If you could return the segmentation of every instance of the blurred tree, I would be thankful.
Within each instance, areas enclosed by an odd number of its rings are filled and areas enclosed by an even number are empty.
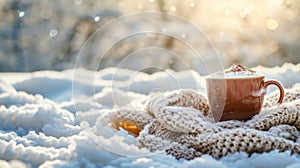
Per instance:
[[[11,16],[11,27],[7,27],[7,28],[1,31],[2,37],[7,41],[8,39],[12,46],[8,53],[4,53],[13,58],[15,64],[10,65],[12,66],[11,69],[13,69],[17,71],[24,71],[25,69],[24,58],[23,49],[21,41],[22,29],[25,26],[23,20],[28,10],[28,7],[32,4],[28,3],[25,3],[18,0],[13,0],[13,1],[7,4],[3,7],[5,9],[3,10],[6,14],[7,12],[7,16]],[[5,62],[3,62],[4,66],[2,67],[6,68],[10,68],[10,67],[5,66]]]
[[[13,0],[11,1],[5,0],[0,3],[0,30],[0,71],[31,71],[47,69],[61,70],[68,68],[72,68],[76,56],[83,44],[94,31],[106,22],[121,15],[117,9],[105,7],[116,3],[116,1],[98,2],[91,0],[86,0],[62,1],[58,0],[48,1],[37,1],[29,0],[26,2],[19,0]]]

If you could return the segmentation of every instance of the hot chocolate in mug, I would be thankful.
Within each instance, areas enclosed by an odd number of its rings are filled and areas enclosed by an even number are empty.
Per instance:
[[[235,64],[228,69],[222,72],[214,73],[206,77],[206,87],[209,104],[215,121],[236,120],[247,120],[251,118],[260,112],[263,104],[264,95],[266,94],[266,90],[269,85],[274,85],[278,87],[280,91],[280,95],[278,99],[278,104],[282,103],[283,98],[284,94],[284,90],[282,86],[279,82],[275,80],[271,80],[265,81],[265,75],[254,71],[243,66],[239,64]]]

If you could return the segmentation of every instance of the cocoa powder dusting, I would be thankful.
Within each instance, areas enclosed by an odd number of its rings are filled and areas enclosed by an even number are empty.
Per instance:
[[[250,69],[240,64],[236,63],[234,63],[231,67],[225,70],[224,73],[252,73],[252,74],[257,72],[255,71]]]
[[[257,75],[257,72],[246,67],[240,64],[236,63],[235,62],[232,66],[227,69],[223,71],[217,72],[210,75],[213,76],[224,76],[228,77],[233,76],[244,76]]]

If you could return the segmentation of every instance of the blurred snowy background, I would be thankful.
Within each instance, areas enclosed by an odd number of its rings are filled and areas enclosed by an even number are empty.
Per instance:
[[[97,29],[113,19],[128,14],[145,11],[156,11],[169,12],[183,17],[200,28],[215,47],[221,57],[225,68],[235,62],[239,62],[250,67],[261,65],[269,67],[280,65],[287,62],[296,64],[300,62],[300,17],[300,1],[292,0],[233,1],[229,0],[221,1],[214,0],[210,1],[192,0],[183,1],[177,0],[142,0],[138,1],[122,0],[103,0],[99,1],[89,0],[69,0],[65,1],[55,0],[43,1],[30,0],[26,1],[16,0],[1,0],[0,8],[0,71],[24,71],[49,70],[62,70],[74,67],[75,60],[81,47],[91,34]],[[112,52],[107,53],[103,67],[114,66],[130,53],[141,48],[145,44],[159,43],[161,48],[169,49],[178,47],[178,42],[172,37],[159,36],[152,38],[131,39],[116,46]],[[175,59],[171,56],[162,56],[160,60],[160,67],[180,70],[176,63],[181,59]],[[177,54],[184,60],[188,59],[189,52],[181,49]],[[82,63],[87,69],[91,63],[100,61],[90,57]],[[193,39],[205,50],[206,44],[201,43],[199,39]],[[214,60],[206,59],[205,64],[214,65]],[[209,57],[209,50],[205,57]],[[184,33],[181,38],[186,38]],[[99,39],[93,39],[96,43]],[[139,25],[138,20],[135,26]]]

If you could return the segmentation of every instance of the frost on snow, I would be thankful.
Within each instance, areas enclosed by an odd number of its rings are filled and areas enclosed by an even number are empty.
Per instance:
[[[291,155],[289,150],[285,152],[273,151],[266,153],[248,155],[244,153],[235,153],[217,160],[208,155],[190,161],[184,160],[178,160],[162,152],[152,153],[145,149],[139,149],[136,145],[136,140],[132,135],[121,129],[118,131],[108,126],[107,114],[111,110],[129,103],[133,105],[146,102],[149,97],[154,96],[153,91],[166,91],[180,88],[192,88],[201,92],[205,91],[204,78],[194,72],[190,73],[168,71],[151,74],[138,73],[133,80],[128,80],[134,72],[127,70],[118,70],[118,74],[112,74],[116,71],[113,67],[96,72],[81,70],[83,75],[72,78],[73,70],[68,70],[61,72],[37,72],[20,75],[3,73],[0,77],[0,167],[90,167],[208,167],[298,167],[300,160],[299,155]],[[256,67],[254,70],[266,73],[267,77],[279,80],[287,88],[300,84],[300,65],[285,64],[281,67],[270,68]],[[174,77],[178,83],[173,84]]]

